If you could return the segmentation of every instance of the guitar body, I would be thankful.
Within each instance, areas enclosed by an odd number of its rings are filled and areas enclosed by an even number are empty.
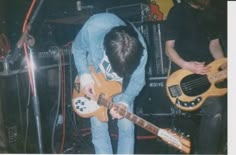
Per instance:
[[[196,110],[201,107],[204,102],[208,97],[213,96],[221,96],[227,93],[227,88],[220,88],[215,85],[219,82],[221,82],[227,78],[227,71],[226,69],[222,70],[220,66],[226,65],[227,61],[227,59],[226,58],[222,58],[214,61],[207,66],[211,67],[209,72],[205,75],[201,75],[195,74],[187,70],[181,69],[173,73],[167,80],[166,84],[166,88],[167,94],[173,104],[180,109],[184,111],[192,111]]]
[[[86,96],[80,87],[80,80],[79,76],[76,77],[75,82],[75,87],[73,91],[72,102],[72,107],[76,114],[82,117],[87,118],[95,116],[102,122],[108,121],[107,110],[113,107],[115,107],[118,113],[143,128],[150,132],[159,137],[168,144],[185,153],[190,153],[191,144],[188,138],[186,138],[168,129],[162,129],[148,122],[134,114],[130,113],[129,112],[113,103],[112,100],[113,96],[121,92],[122,90],[121,83],[112,81],[107,81],[102,73],[96,73],[92,67],[90,66],[91,74],[95,82],[95,91],[97,96],[93,99]]]
[[[96,73],[92,66],[91,68],[90,66],[91,74],[95,82],[95,89],[96,95],[97,95],[95,99],[92,99],[86,96],[80,87],[80,80],[79,76],[76,77],[75,84],[75,89],[73,90],[72,101],[72,106],[75,113],[80,116],[84,118],[87,118],[95,116],[96,117],[101,121],[106,122],[104,121],[108,121],[107,110],[107,108],[103,106],[99,106],[97,103],[97,99],[100,94],[102,93],[104,94],[106,99],[111,100],[113,96],[121,92],[122,88],[121,84],[119,82],[111,81],[107,81],[104,76],[103,73]]]

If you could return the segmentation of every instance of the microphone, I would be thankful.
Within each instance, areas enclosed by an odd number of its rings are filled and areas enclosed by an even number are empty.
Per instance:
[[[14,51],[8,53],[10,54],[7,55],[7,59],[9,63],[13,63],[18,60],[18,58],[22,55],[21,52],[20,53],[22,47],[24,43],[26,43],[31,47],[33,47],[34,43],[35,45],[35,40],[33,36],[28,33],[29,29],[30,31],[31,26],[28,25],[25,30],[22,34],[20,38],[17,43],[15,48]]]

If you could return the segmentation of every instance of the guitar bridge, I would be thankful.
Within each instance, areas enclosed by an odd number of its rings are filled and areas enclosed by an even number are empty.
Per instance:
[[[183,95],[182,94],[181,88],[177,85],[173,85],[173,86],[168,87],[168,89],[170,93],[171,96],[175,98],[176,97]]]

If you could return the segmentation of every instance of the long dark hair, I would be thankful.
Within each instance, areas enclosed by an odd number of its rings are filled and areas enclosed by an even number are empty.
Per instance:
[[[119,26],[111,29],[106,35],[104,39],[104,46],[106,53],[107,56],[111,64],[113,71],[121,77],[124,77],[130,75],[136,69],[139,64],[143,51],[143,47],[141,43],[138,38],[138,34],[137,33],[132,26]]]

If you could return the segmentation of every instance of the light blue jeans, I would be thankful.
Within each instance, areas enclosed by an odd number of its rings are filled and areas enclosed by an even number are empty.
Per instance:
[[[113,154],[112,146],[110,137],[108,129],[108,123],[99,121],[96,117],[93,117],[89,120],[91,121],[92,141],[95,151],[96,154]],[[118,139],[117,154],[133,154],[134,152],[134,124],[130,121],[125,118],[124,118],[117,121],[118,131]],[[133,104],[131,105],[129,105],[128,110],[129,112],[133,113]]]

